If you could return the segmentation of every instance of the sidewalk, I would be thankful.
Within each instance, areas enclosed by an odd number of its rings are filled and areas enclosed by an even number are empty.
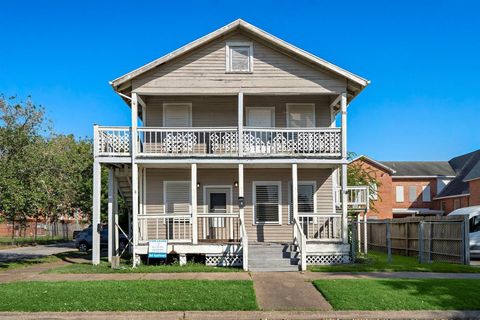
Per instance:
[[[198,320],[202,319],[209,320],[257,320],[261,319],[276,320],[286,319],[295,320],[340,319],[471,319],[480,318],[480,311],[267,311],[240,311],[234,312],[230,311],[202,311],[170,312],[66,312],[62,313],[56,312],[23,313],[11,312],[0,312],[0,319],[18,319],[22,320],[45,319],[72,319],[79,320],[83,319],[94,320],[108,319],[123,320],[173,320],[177,319],[188,320]]]

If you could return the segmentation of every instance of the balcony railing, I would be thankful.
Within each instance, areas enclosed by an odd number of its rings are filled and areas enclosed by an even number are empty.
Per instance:
[[[296,156],[307,157],[341,157],[341,128],[244,128],[240,148],[238,128],[234,127],[224,128],[160,128],[142,127],[137,129],[137,148],[136,153],[138,157],[189,157],[193,156],[226,157]],[[95,149],[98,156],[131,156],[131,130],[127,127],[97,127]]]
[[[349,210],[361,209],[359,210],[369,209],[369,186],[347,186],[347,206]],[[337,208],[341,208],[342,202],[341,192],[341,188],[337,188],[335,195],[335,203]]]

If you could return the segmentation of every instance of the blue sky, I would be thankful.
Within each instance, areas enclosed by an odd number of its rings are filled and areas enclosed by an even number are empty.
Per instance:
[[[236,19],[241,18],[289,42],[372,81],[371,85],[352,103],[349,112],[349,150],[381,160],[444,160],[480,148],[480,41],[479,2],[469,1],[255,1],[232,2],[226,1],[165,2],[161,1],[65,1],[61,0],[29,1],[3,1],[0,5],[0,94],[24,96],[31,95],[35,103],[44,105],[58,132],[92,137],[92,123],[104,125],[129,125],[129,111],[107,82]]]

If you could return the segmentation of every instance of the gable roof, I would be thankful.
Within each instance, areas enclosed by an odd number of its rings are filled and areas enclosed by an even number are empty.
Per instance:
[[[270,43],[279,48],[308,62],[318,66],[337,75],[345,78],[349,81],[350,87],[353,86],[356,90],[352,90],[352,99],[371,82],[351,72],[337,66],[329,62],[303,50],[276,37],[252,25],[241,19],[237,19],[229,24],[194,41],[180,48],[126,74],[111,81],[110,82],[115,91],[119,91],[120,86],[152,69],[165,63],[188,53],[203,45],[221,37],[228,33],[238,29],[245,31],[265,41]]]
[[[471,176],[476,176],[478,166],[480,162],[480,150],[478,150],[473,152],[453,158],[448,162],[456,173],[456,177],[449,183],[445,187],[435,198],[436,199],[455,196],[469,195],[469,184],[465,181],[467,176],[472,172]]]
[[[392,176],[397,177],[437,177],[439,176],[454,177],[456,174],[449,162],[445,161],[383,161],[380,163],[392,168],[397,172]]]
[[[472,169],[465,177],[463,181],[466,182],[473,180],[480,179],[480,162],[477,162],[477,163]]]
[[[392,174],[393,175],[396,171],[392,168],[384,164],[369,157],[364,155],[359,155],[361,156],[358,156],[349,161],[349,165],[350,164],[359,160],[363,160],[388,172]]]

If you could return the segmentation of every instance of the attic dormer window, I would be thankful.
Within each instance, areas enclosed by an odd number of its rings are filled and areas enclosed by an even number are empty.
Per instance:
[[[253,71],[253,61],[252,54],[253,48],[252,43],[244,42],[228,42],[226,48],[226,71],[234,73],[248,73]]]

